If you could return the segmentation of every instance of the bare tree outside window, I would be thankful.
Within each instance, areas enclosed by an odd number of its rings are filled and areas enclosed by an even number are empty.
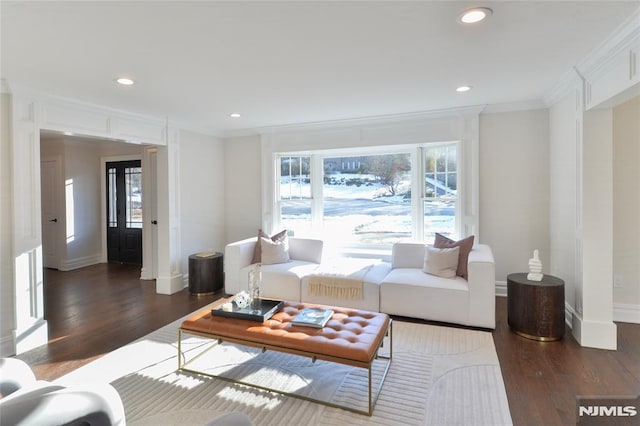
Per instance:
[[[402,176],[411,169],[409,154],[394,154],[392,155],[385,155],[369,156],[367,162],[366,171],[376,177],[380,183],[387,187],[392,196],[397,194],[399,185],[401,181]]]

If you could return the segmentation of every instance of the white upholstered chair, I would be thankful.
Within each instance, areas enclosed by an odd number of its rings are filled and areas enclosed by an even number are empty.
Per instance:
[[[38,381],[29,366],[24,362],[15,358],[0,358],[0,425],[16,425],[43,426],[69,424],[79,424],[97,426],[125,425],[125,417],[123,404],[117,391],[109,384],[92,384],[86,387],[65,387],[45,381]]]

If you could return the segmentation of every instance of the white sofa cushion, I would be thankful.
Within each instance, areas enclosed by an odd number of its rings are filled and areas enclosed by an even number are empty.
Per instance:
[[[289,238],[289,251],[291,259],[300,260],[317,264],[321,263],[323,252],[323,240],[300,238]]]
[[[300,282],[302,278],[317,270],[318,264],[297,260],[293,260],[285,263],[266,265],[262,265],[262,281],[260,286],[261,292],[261,297],[282,300],[300,301]],[[241,269],[241,276],[247,283],[242,285],[248,286],[248,275],[253,266],[250,265]]]
[[[425,255],[424,252],[426,245],[422,243],[395,243],[392,247],[392,269],[401,268],[415,268],[422,269]]]
[[[460,277],[450,278],[444,278],[424,273],[421,269],[411,268],[397,268],[390,271],[388,275],[382,280],[381,284],[394,285],[406,285],[420,287],[430,287],[463,291],[468,293],[469,287],[467,281]]]
[[[467,282],[462,277],[450,278],[442,278],[424,273],[421,269],[413,268],[400,268],[392,270],[380,285],[380,310],[388,314],[468,325],[469,307],[469,294]]]

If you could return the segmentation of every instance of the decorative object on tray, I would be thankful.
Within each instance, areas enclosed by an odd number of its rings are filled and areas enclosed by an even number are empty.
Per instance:
[[[531,281],[542,281],[543,277],[543,273],[542,272],[543,268],[542,263],[539,258],[539,250],[535,248],[533,256],[529,261],[529,272],[526,278]]]
[[[243,291],[239,293],[232,299],[232,303],[234,303],[237,307],[241,309],[250,306],[250,302],[251,302],[250,296],[247,292]]]
[[[257,263],[249,272],[249,287],[250,305],[252,310],[254,314],[259,314],[260,312],[261,301],[260,296],[260,288],[262,277],[261,267],[261,263]]]
[[[334,311],[330,309],[316,308],[304,308],[301,312],[296,315],[291,321],[292,325],[307,326],[317,328],[323,328],[332,316]]]
[[[246,292],[241,292],[230,301],[211,309],[211,314],[214,316],[226,317],[261,322],[268,320],[277,312],[285,305],[283,301],[267,299],[260,299],[260,304],[257,310],[252,309],[249,296]],[[239,301],[243,306],[238,305]]]

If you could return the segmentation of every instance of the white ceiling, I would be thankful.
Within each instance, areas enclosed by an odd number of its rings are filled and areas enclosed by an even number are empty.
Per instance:
[[[502,1],[496,2],[436,1],[351,1],[226,2],[216,1],[55,2],[1,1],[1,74],[11,87],[20,85],[52,94],[134,112],[182,121],[223,134],[258,127],[415,112],[471,105],[494,104],[539,100],[559,80],[614,31],[640,6],[637,1]],[[480,5],[492,8],[494,13],[486,22],[464,27],[455,20],[463,9]],[[115,85],[116,76],[129,76],[138,82],[132,88]],[[473,90],[462,95],[454,91],[460,84],[473,85]],[[242,119],[229,118],[230,112],[242,112]]]

